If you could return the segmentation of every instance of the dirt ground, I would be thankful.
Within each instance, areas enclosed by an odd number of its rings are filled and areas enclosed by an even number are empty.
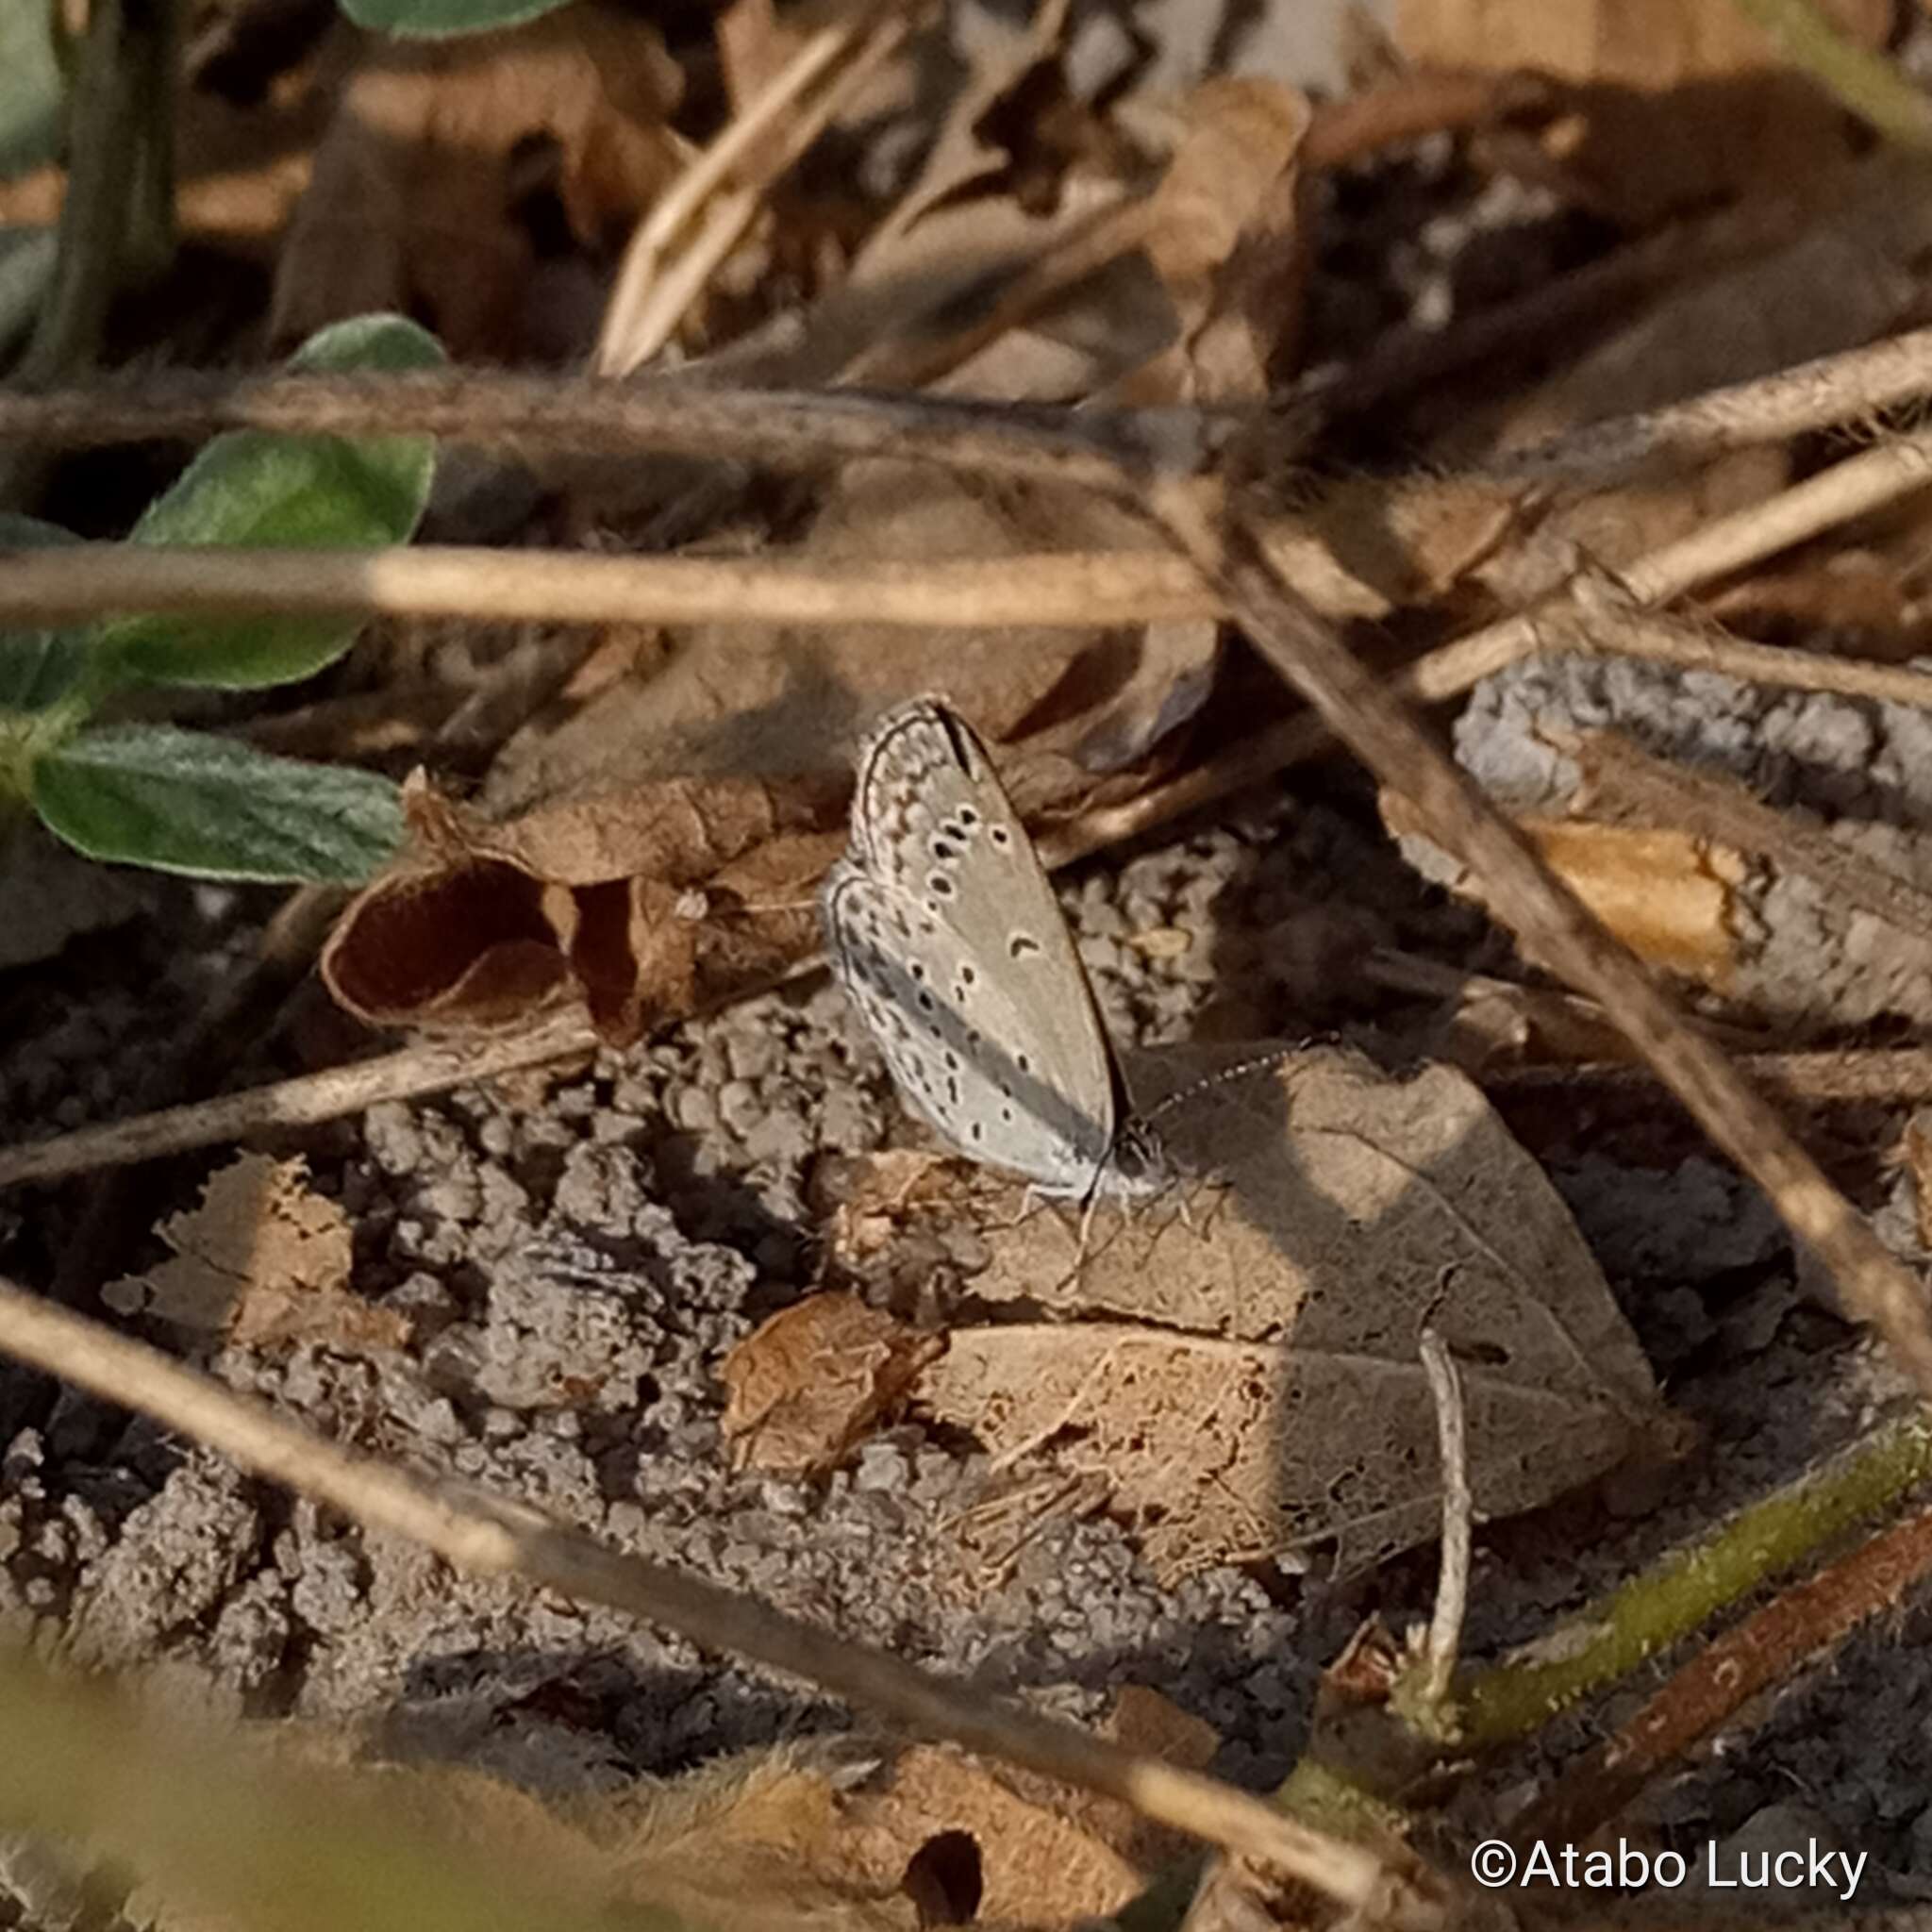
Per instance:
[[[915,1139],[844,997],[824,978],[728,1011],[554,1086],[541,1103],[474,1089],[299,1137],[317,1184],[354,1222],[357,1293],[410,1318],[420,1343],[405,1356],[222,1347],[212,1363],[225,1380],[368,1450],[524,1497],[591,1531],[941,1670],[1092,1718],[1122,1683],[1152,1684],[1222,1734],[1221,1770],[1249,1784],[1282,1774],[1304,1735],[1317,1674],[1371,1608],[1399,1624],[1427,1615],[1434,1563],[1418,1556],[1341,1582],[1295,1563],[1214,1569],[1166,1591],[1106,1511],[1042,1524],[1002,1575],[963,1557],[956,1523],[985,1493],[985,1457],[911,1419],[876,1436],[823,1483],[735,1476],[721,1446],[719,1363],[733,1342],[811,1285],[822,1238],[807,1191],[814,1160]],[[808,1694],[609,1615],[452,1575],[416,1549],[349,1529],[117,1414],[9,1370],[0,1535],[3,1619],[94,1665],[156,1670],[233,1712],[353,1719],[400,1757],[453,1757],[551,1792],[601,1788],[843,1721]],[[1582,1121],[1541,1151],[1697,1445],[1678,1465],[1606,1484],[1481,1536],[1468,1641],[1477,1655],[1526,1639],[1648,1557],[1854,1437],[1897,1388],[1866,1342],[1808,1288],[1769,1210],[1685,1134],[1634,1166]],[[1349,909],[1379,936],[1466,943],[1479,928],[1414,881],[1347,787],[1330,779],[1069,882],[1064,900],[1114,1025],[1143,1043],[1176,1038],[1233,991],[1217,960],[1241,959],[1244,1004],[1283,1008],[1262,936]],[[1746,1827],[1867,1848],[1906,1892],[1932,1870],[1932,1814],[1922,1802],[1932,1705],[1907,1614],[1783,1695],[1756,1729],[1659,1790],[1650,1813],[1669,1842],[1699,1843]],[[10,1132],[102,1110],[156,1028],[193,1004],[182,915],[198,916],[203,973],[247,930],[247,896],[155,891],[156,919],[78,952],[74,970],[16,998],[6,1091]],[[72,1187],[6,1202],[8,1267],[31,1278],[50,1266],[86,1197]],[[1411,1046],[1399,1003],[1365,1016],[1361,997],[1337,1000],[1328,1024],[1396,1063]],[[1136,931],[1178,924],[1193,943],[1156,968],[1127,941]],[[1642,1684],[1545,1740],[1571,1748],[1633,1702]],[[182,1160],[166,1191],[185,1204],[208,1162]]]

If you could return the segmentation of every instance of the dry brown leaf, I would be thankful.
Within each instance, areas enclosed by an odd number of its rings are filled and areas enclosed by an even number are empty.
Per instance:
[[[240,1345],[259,1348],[314,1340],[347,1350],[399,1349],[409,1340],[410,1324],[400,1313],[373,1307],[349,1291],[353,1235],[341,1207],[308,1189],[306,1161],[249,1153],[209,1177],[199,1207],[169,1218],[158,1229],[175,1257],[140,1275],[126,1277],[103,1289],[103,1300],[122,1314],[145,1314],[207,1336],[226,1335]]]
[[[1618,940],[1650,963],[1720,991],[1732,990],[1739,962],[1738,892],[1748,873],[1747,861],[1737,850],[1689,829],[1612,824],[1526,815],[1516,821],[1549,864]],[[1476,876],[1431,850],[1430,875],[1460,894],[1487,904]],[[1386,790],[1381,795],[1382,816],[1392,835],[1412,841],[1424,831],[1407,800]]]
[[[1163,1578],[1333,1538],[1342,1567],[1364,1566],[1432,1534],[1440,1516],[1435,1415],[1416,1351],[1423,1324],[1437,1326],[1463,1366],[1475,1506],[1485,1518],[1533,1507],[1608,1468],[1661,1428],[1661,1410],[1645,1360],[1558,1196],[1463,1074],[1439,1065],[1399,1081],[1340,1051],[1310,1049],[1194,1091],[1158,1123],[1183,1172],[1214,1178],[1182,1184],[1191,1227],[1175,1199],[1097,1216],[1082,1264],[1076,1216],[988,1212],[979,1223],[990,1260],[969,1282],[975,1297],[1078,1317],[958,1328],[920,1381],[919,1403],[943,1422],[974,1431],[1002,1467],[1034,1462],[1103,1475]]]
[[[420,316],[457,358],[509,358],[528,351],[526,304],[537,258],[519,208],[527,197],[529,156],[555,154],[557,195],[578,242],[594,251],[629,227],[680,167],[682,147],[667,125],[683,81],[650,20],[625,8],[581,1],[483,40],[373,42],[316,155],[312,180],[297,209],[278,270],[271,314],[271,337],[290,342],[340,317],[386,308]]]
[[[1094,634],[1046,626],[972,627],[965,622],[938,634],[891,626],[770,628],[749,637],[741,626],[709,625],[683,634],[660,672],[603,690],[562,724],[534,728],[510,743],[490,775],[485,803],[495,817],[582,791],[615,791],[671,775],[763,777],[844,762],[869,724],[891,705],[926,692],[942,698],[993,742],[1043,733],[1043,743],[1060,749],[1095,734],[1109,765],[1145,753],[1144,733],[1108,731],[1116,713],[1147,714],[1134,692],[1152,685],[1169,696],[1203,661],[1198,639],[1179,658],[1130,629]],[[1025,491],[980,492],[912,464],[871,462],[846,465],[801,553],[811,560],[846,569],[873,562],[990,558],[1054,545],[1146,548],[1145,531],[1127,511],[1106,504],[1070,505]]]
[[[1190,128],[1151,199],[1143,248],[1174,307],[1178,331],[1173,346],[1115,386],[1112,400],[1139,404],[1260,400],[1270,393],[1271,373],[1289,371],[1298,348],[1309,248],[1300,153],[1312,121],[1311,106],[1300,91],[1265,79],[1223,77],[1207,82],[1191,95],[1185,110]]]
[[[1923,1108],[1915,1112],[1901,1134],[1896,1156],[1897,1162],[1911,1178],[1914,1222],[1920,1248],[1932,1252],[1932,1115]]]
[[[1809,77],[1792,71],[1775,42],[1732,0],[1401,0],[1395,33],[1405,54],[1418,64],[1490,71],[1528,68],[1576,83],[1575,114],[1545,130],[1542,151],[1573,185],[1616,219],[1641,225],[1725,194],[1811,193],[1855,153],[1848,117]],[[1890,25],[1891,0],[1823,0],[1832,17],[1868,45],[1882,46]]]
[[[817,1293],[772,1317],[732,1349],[720,1370],[727,1399],[720,1424],[735,1467],[790,1475],[818,1474],[834,1468],[864,1434],[887,1418],[904,1400],[921,1369],[944,1345],[938,1336],[920,1334],[849,1292]]]
[[[775,978],[817,948],[816,883],[841,845],[845,780],[676,780],[546,808],[516,820],[489,824],[437,797],[419,775],[405,790],[416,847],[356,898],[338,924],[322,957],[323,976],[338,1003],[371,1024],[473,1031],[510,1024],[563,1000],[581,1001],[601,1036],[617,1043]]]

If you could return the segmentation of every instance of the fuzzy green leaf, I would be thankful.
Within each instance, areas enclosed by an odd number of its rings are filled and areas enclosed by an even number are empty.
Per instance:
[[[565,4],[565,0],[340,0],[342,11],[358,27],[406,38],[447,38],[515,25],[539,17]]]
[[[242,430],[214,440],[142,518],[130,536],[138,543],[373,548],[407,541],[426,505],[434,472],[434,440],[420,436],[370,438],[294,437]],[[109,622],[98,636],[125,675],[165,685],[240,690],[279,685],[311,675],[342,654],[355,639],[360,620],[269,617],[221,621],[155,613]],[[401,372],[437,366],[445,358],[434,337],[399,316],[373,314],[318,331],[291,358],[290,368],[309,373]]]
[[[131,725],[83,731],[40,756],[32,771],[32,803],[44,823],[64,841],[90,857],[191,874],[241,880],[359,882],[394,855],[404,824],[398,791],[387,779],[360,771],[270,757],[230,741],[168,726]]]

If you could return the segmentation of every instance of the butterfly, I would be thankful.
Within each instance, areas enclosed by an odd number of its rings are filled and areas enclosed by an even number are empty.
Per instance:
[[[1157,1192],[1167,1181],[1165,1159],[1154,1131],[1136,1116],[1084,968],[1038,855],[974,731],[943,702],[925,696],[896,707],[879,722],[858,753],[848,854],[833,866],[823,890],[823,908],[835,971],[881,1049],[901,1092],[949,1146],[977,1162],[1024,1177],[1041,1196],[1093,1202],[1104,1194],[1134,1198]]]

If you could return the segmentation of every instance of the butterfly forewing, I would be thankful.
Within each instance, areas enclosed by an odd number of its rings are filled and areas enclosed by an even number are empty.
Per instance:
[[[838,965],[905,1092],[949,1142],[975,1158],[1024,1174],[1046,1192],[1080,1194],[1092,1189],[1111,1151],[1118,1116],[1118,1079],[1098,1013],[1051,885],[977,739],[954,716],[922,700],[891,713],[861,756],[853,813],[852,852],[828,879],[824,907]]]

